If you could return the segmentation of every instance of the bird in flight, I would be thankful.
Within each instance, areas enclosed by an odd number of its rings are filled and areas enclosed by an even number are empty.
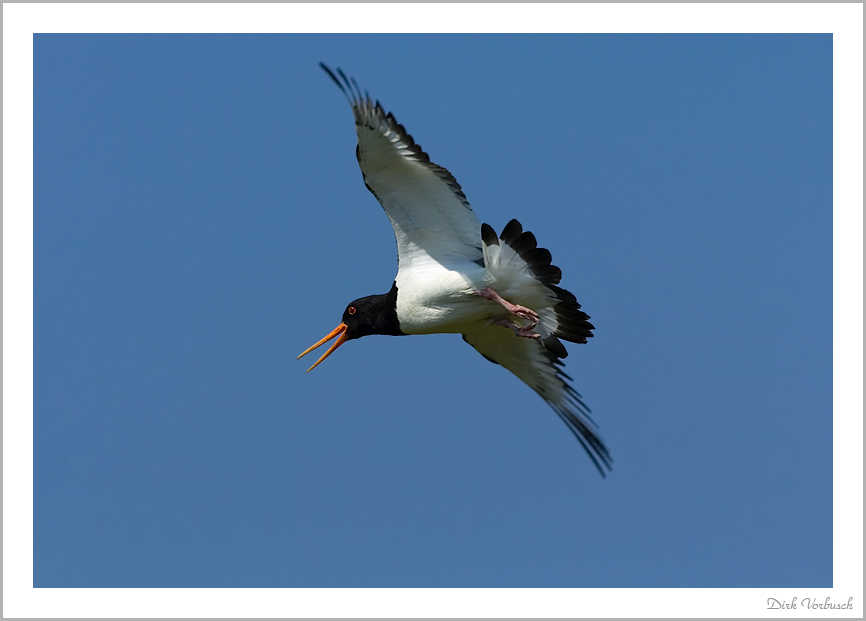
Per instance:
[[[435,164],[399,123],[339,68],[335,71],[319,63],[351,103],[358,139],[356,153],[365,185],[380,202],[395,232],[398,254],[398,272],[388,293],[358,298],[346,307],[339,327],[302,353],[301,357],[333,339],[337,339],[308,371],[322,362],[346,341],[373,334],[398,336],[456,332],[484,358],[507,369],[537,392],[567,425],[604,477],[612,465],[611,453],[596,433],[589,411],[562,368],[567,352],[561,340],[585,344],[594,328],[573,294],[559,287],[562,271],[551,263],[550,251],[537,247],[536,237],[512,219],[498,236],[489,224],[480,224],[463,191],[449,170]]]

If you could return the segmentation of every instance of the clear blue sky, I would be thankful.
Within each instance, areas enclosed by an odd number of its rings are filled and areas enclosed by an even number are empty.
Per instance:
[[[34,586],[44,587],[832,587],[832,39],[830,35],[132,36],[34,36]],[[349,300],[388,290],[397,268],[392,229],[356,168],[353,118],[341,93],[316,63],[341,66],[399,119],[436,162],[454,173],[480,218],[498,229],[515,216],[547,247],[597,329],[589,344],[571,346],[568,366],[615,458],[613,473],[603,481],[564,425],[530,388],[479,356],[457,336],[371,337],[347,344],[312,373],[295,356],[336,326]]]

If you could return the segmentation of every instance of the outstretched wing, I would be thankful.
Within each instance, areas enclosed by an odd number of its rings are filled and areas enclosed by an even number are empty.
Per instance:
[[[357,156],[365,184],[381,204],[393,227],[397,241],[399,270],[407,270],[431,260],[444,265],[457,265],[468,262],[478,262],[482,258],[480,224],[456,180],[446,169],[431,162],[428,156],[391,114],[385,112],[378,101],[374,103],[366,92],[362,94],[355,80],[347,78],[339,68],[334,72],[321,62],[323,68],[344,93],[352,106],[358,137]]]
[[[606,445],[595,432],[595,424],[589,416],[589,410],[582,401],[580,395],[570,384],[571,378],[562,371],[563,364],[555,354],[549,350],[539,341],[527,338],[517,337],[511,330],[498,326],[486,326],[463,335],[463,339],[477,350],[485,358],[506,368],[536,391],[552,408],[573,433],[604,477],[611,468],[612,459]]]

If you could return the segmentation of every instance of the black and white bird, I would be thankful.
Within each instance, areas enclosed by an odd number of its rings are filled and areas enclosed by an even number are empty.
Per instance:
[[[613,462],[606,446],[596,433],[588,409],[562,369],[567,352],[561,340],[585,344],[594,329],[573,294],[559,287],[562,271],[551,263],[550,251],[537,247],[535,236],[511,219],[498,237],[491,226],[479,222],[459,184],[448,170],[435,164],[391,114],[387,113],[338,68],[335,73],[321,62],[322,69],[334,80],[352,105],[358,139],[356,153],[365,184],[381,204],[395,231],[399,269],[389,292],[356,299],[345,308],[340,326],[301,354],[299,358],[331,340],[337,339],[308,371],[313,369],[346,341],[373,334],[397,336],[455,332],[488,360],[505,367],[539,394],[569,427],[604,477]]]

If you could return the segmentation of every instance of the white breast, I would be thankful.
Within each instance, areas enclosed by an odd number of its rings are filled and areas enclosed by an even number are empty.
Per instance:
[[[461,263],[459,271],[429,260],[421,265],[416,264],[411,271],[400,270],[396,278],[398,290],[397,301],[397,313],[401,330],[407,334],[461,333],[467,324],[483,320],[488,301],[472,293],[486,286],[487,271],[479,266],[467,267],[467,263]]]
[[[514,304],[524,304],[542,310],[551,304],[547,290],[539,283],[519,270],[500,270],[496,273],[474,264],[460,263],[458,268],[433,261],[415,262],[413,269],[397,272],[396,283],[398,288],[397,303],[397,313],[401,329],[405,334],[465,333],[481,324],[485,325],[494,318],[508,316],[508,312],[500,305],[475,294],[479,290],[490,286]]]

